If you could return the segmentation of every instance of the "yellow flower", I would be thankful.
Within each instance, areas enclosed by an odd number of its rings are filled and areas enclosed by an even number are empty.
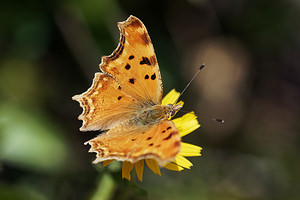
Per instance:
[[[163,167],[172,170],[177,171],[181,171],[185,169],[190,169],[190,167],[194,165],[187,159],[184,157],[201,156],[201,147],[187,143],[181,142],[181,147],[180,151],[176,156],[174,161],[170,162]],[[143,175],[144,163],[156,174],[161,175],[160,169],[158,163],[153,159],[145,159],[139,161],[135,163],[127,162],[129,161],[124,161],[122,167],[122,178],[126,178],[127,180],[131,180],[131,176],[130,173],[134,166],[138,178],[141,182]],[[200,127],[196,117],[192,111],[178,118],[172,120],[176,126],[178,130],[181,137],[182,137],[190,133]],[[181,94],[173,89],[164,97],[162,101],[162,105],[172,104],[179,96]],[[114,160],[108,160],[103,162],[103,166],[106,166]],[[183,105],[183,102],[176,103]]]

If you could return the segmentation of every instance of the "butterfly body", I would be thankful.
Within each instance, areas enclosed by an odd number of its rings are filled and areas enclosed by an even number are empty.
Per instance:
[[[159,123],[162,120],[168,119],[169,117],[173,116],[175,112],[181,108],[182,107],[175,106],[171,104],[167,105],[155,105],[148,108],[139,112],[133,120],[135,123],[135,125],[147,125],[147,126]]]
[[[75,95],[73,99],[79,102],[83,110],[82,114],[77,118],[84,121],[80,131],[100,130],[104,130],[105,132],[85,143],[91,145],[90,152],[97,152],[95,163],[101,162],[107,160],[113,160],[128,161],[134,163],[143,159],[154,159],[162,166],[173,160],[180,150],[180,146],[181,138],[175,125],[169,118],[175,114],[182,106],[170,104],[166,105],[161,105],[162,99],[162,85],[160,73],[153,47],[150,38],[146,29],[142,22],[134,16],[130,16],[126,21],[118,23],[120,31],[120,43],[114,52],[109,56],[103,56],[100,66],[101,72],[96,73],[91,87],[85,92],[79,95]]]

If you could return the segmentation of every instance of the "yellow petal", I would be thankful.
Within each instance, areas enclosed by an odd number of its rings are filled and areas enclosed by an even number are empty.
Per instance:
[[[154,173],[159,175],[160,177],[161,175],[160,169],[157,162],[153,159],[145,159],[145,161],[147,165]]]
[[[175,157],[175,159],[174,163],[188,169],[190,169],[191,165],[192,167],[193,165],[189,160],[182,156],[178,155]]]
[[[182,101],[180,101],[176,103],[176,105],[181,104],[182,108],[184,104],[184,102]]]
[[[106,160],[102,162],[102,166],[104,167],[108,165],[114,161],[114,159],[110,160]]]
[[[175,89],[173,89],[166,95],[165,96],[162,101],[162,105],[173,104],[177,99],[179,97],[180,93],[175,91]]]
[[[126,161],[124,161],[122,167],[122,176],[123,180],[125,178],[130,181],[131,180],[131,176],[130,173],[133,168],[134,164],[133,166],[133,163]]]
[[[184,115],[183,116],[172,120],[175,124],[178,129],[180,136],[182,137],[190,133],[200,127],[200,123],[199,125],[197,118],[194,114],[194,112],[191,112]]]
[[[181,149],[178,155],[186,157],[189,156],[201,156],[201,153],[200,153],[202,149],[201,147],[194,145],[182,142],[181,143]]]
[[[176,171],[180,171],[184,170],[184,168],[173,163],[169,163],[165,165],[164,168],[166,168],[170,170]]]
[[[143,173],[144,165],[144,160],[141,160],[135,163],[135,168],[138,179],[142,182]]]

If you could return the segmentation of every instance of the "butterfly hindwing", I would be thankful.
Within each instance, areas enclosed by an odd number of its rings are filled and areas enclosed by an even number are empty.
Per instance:
[[[147,131],[141,136],[139,141],[135,145],[133,150],[130,155],[133,159],[140,159],[140,157],[146,159],[150,158],[154,159],[162,166],[168,162],[173,160],[180,150],[181,137],[180,136],[178,130],[173,122],[169,120],[163,120],[148,131]]]
[[[173,160],[180,150],[180,146],[181,138],[175,125],[172,121],[164,120],[157,124],[151,127],[139,127],[139,129],[133,128],[134,127],[117,126],[93,139],[87,142],[91,147],[90,152],[97,152],[97,157],[94,163],[102,162],[102,161],[115,159],[122,161],[136,162],[142,159],[154,159],[162,166],[168,162]]]

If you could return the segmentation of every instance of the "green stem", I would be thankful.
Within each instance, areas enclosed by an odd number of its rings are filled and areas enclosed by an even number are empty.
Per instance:
[[[95,191],[92,197],[91,196],[91,200],[107,200],[111,199],[111,197],[116,187],[116,184],[112,177],[109,173],[104,173],[99,182],[98,186]]]

